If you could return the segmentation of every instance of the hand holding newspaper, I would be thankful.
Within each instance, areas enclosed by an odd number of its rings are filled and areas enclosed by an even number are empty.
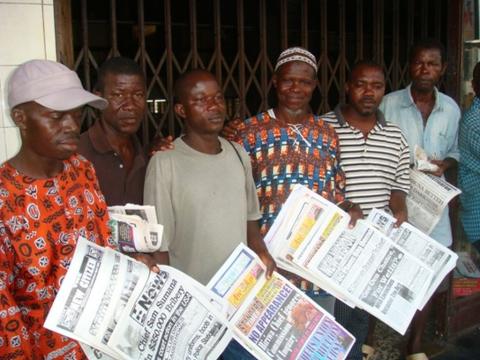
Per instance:
[[[438,165],[431,163],[424,149],[415,144],[415,169],[410,169],[410,175],[411,187],[406,200],[410,223],[425,233],[430,234],[440,219],[444,210],[448,204],[453,198],[461,193],[461,191],[446,181],[443,177],[439,177],[428,173],[438,171]]]
[[[406,198],[406,202],[409,216],[408,220],[411,224],[427,234],[430,234],[440,219],[443,212],[453,198],[461,193],[459,189],[455,187],[442,178],[434,175],[411,169],[410,176],[411,187],[409,193]]]
[[[335,205],[303,186],[297,186],[290,195],[265,239],[267,245],[278,266],[304,277],[349,304],[360,307],[381,320],[403,335],[417,309],[421,309],[443,277],[448,273],[455,258],[445,247],[431,243],[427,243],[433,248],[444,255],[440,261],[421,254],[422,247],[406,246],[405,242],[392,240],[367,221],[358,221],[356,228],[348,229],[349,216]],[[440,272],[443,276],[438,274],[434,277],[434,272]]]
[[[72,261],[44,325],[48,329],[89,345],[84,347],[90,359],[169,359],[217,359],[232,338],[226,319],[220,313],[210,302],[209,296],[200,290],[202,286],[184,274],[168,266],[162,266],[159,274],[150,272],[145,265],[116,251],[96,245],[80,237]]]
[[[346,358],[355,340],[353,336],[334,320],[334,318],[278,273],[274,272],[271,278],[267,280],[265,276],[266,268],[254,252],[241,243],[221,268],[214,276],[207,286],[211,291],[224,300],[226,314],[232,324],[235,338],[258,359],[336,359],[340,360]]]
[[[154,252],[160,249],[162,241],[163,230],[163,226],[158,223],[154,206],[143,206],[131,204],[123,206],[113,206],[108,208],[110,218],[109,223],[112,233],[112,237],[119,250],[123,252]]]

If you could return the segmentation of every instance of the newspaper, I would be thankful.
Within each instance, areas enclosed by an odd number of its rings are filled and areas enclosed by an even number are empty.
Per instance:
[[[184,274],[168,266],[162,266],[159,274],[150,272],[145,265],[111,249],[103,248],[81,238],[78,242],[70,267],[44,324],[46,328],[81,342],[90,359],[217,359],[233,337],[226,319],[210,302],[210,298],[199,290],[200,285]]]
[[[235,338],[258,359],[345,359],[355,340],[353,336],[334,320],[334,318],[278,273],[274,272],[270,279],[265,278],[265,267],[259,258],[249,249],[241,243],[221,268],[214,276],[206,287],[225,301],[225,313],[232,323]]]
[[[162,242],[163,230],[163,226],[158,224],[155,207],[151,206],[145,206],[130,204],[123,206],[113,206],[108,208],[110,218],[109,223],[112,233],[113,240],[119,250],[123,252],[154,252],[160,249]]]
[[[423,300],[420,305],[420,310],[424,307],[437,288],[445,278],[455,267],[458,259],[458,255],[448,248],[442,245],[427,235],[410,224],[405,222],[400,227],[395,228],[396,219],[392,216],[383,211],[374,208],[369,215],[367,220],[391,239],[399,246],[430,267],[433,272],[432,280]]]
[[[291,196],[284,205],[279,215],[279,223],[273,225],[266,237],[266,242],[272,255],[277,261],[278,266],[291,271],[297,268],[302,270],[296,274],[302,276],[307,272],[315,284],[352,306],[358,306],[375,316],[403,335],[417,310],[421,308],[433,276],[433,270],[431,266],[399,245],[368,222],[360,219],[352,230],[348,227],[349,215],[317,194],[303,186],[298,186],[293,189]]]
[[[440,219],[444,209],[453,198],[461,193],[459,189],[455,187],[442,178],[416,170],[410,169],[410,179],[411,185],[409,193],[406,199],[409,218],[409,222],[414,226],[429,235]]]

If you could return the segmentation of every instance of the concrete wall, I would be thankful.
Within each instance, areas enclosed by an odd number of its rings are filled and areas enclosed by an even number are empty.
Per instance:
[[[6,99],[6,80],[9,74],[16,66],[30,59],[56,59],[54,19],[53,0],[0,0],[0,163],[16,154],[20,146],[20,139],[18,129],[13,123],[9,115]]]

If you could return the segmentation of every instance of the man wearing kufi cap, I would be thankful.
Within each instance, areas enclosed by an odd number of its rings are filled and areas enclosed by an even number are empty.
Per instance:
[[[252,168],[262,213],[261,226],[262,233],[266,234],[279,212],[282,205],[286,200],[294,184],[303,184],[332,202],[337,203],[352,215],[353,222],[362,215],[358,207],[344,199],[345,176],[339,165],[339,144],[334,128],[312,113],[309,103],[317,83],[317,64],[315,56],[307,50],[299,47],[293,47],[283,51],[277,59],[272,81],[276,91],[278,103],[275,107],[243,121],[233,121],[225,130],[225,136],[243,145],[252,160]],[[287,274],[288,278],[317,302],[333,314],[333,297],[325,294],[305,280],[291,274]]]
[[[78,343],[43,328],[43,324],[70,263],[78,236],[82,236],[100,245],[106,245],[109,239],[107,208],[99,188],[92,165],[82,157],[75,154],[79,140],[82,109],[86,104],[103,110],[107,104],[106,100],[84,90],[77,75],[62,64],[45,60],[32,60],[21,65],[12,73],[7,83],[8,101],[12,119],[19,128],[22,142],[20,152],[0,166],[0,359],[86,359]]]

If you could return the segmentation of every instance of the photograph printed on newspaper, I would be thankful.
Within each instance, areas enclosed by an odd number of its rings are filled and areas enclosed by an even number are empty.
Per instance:
[[[355,338],[339,324],[334,319],[334,318],[278,273],[274,272],[270,279],[265,279],[265,267],[259,258],[249,249],[241,243],[230,257],[210,281],[206,287],[225,300],[226,304],[225,312],[231,321],[236,339],[248,350],[259,359],[345,359],[354,343]]]

